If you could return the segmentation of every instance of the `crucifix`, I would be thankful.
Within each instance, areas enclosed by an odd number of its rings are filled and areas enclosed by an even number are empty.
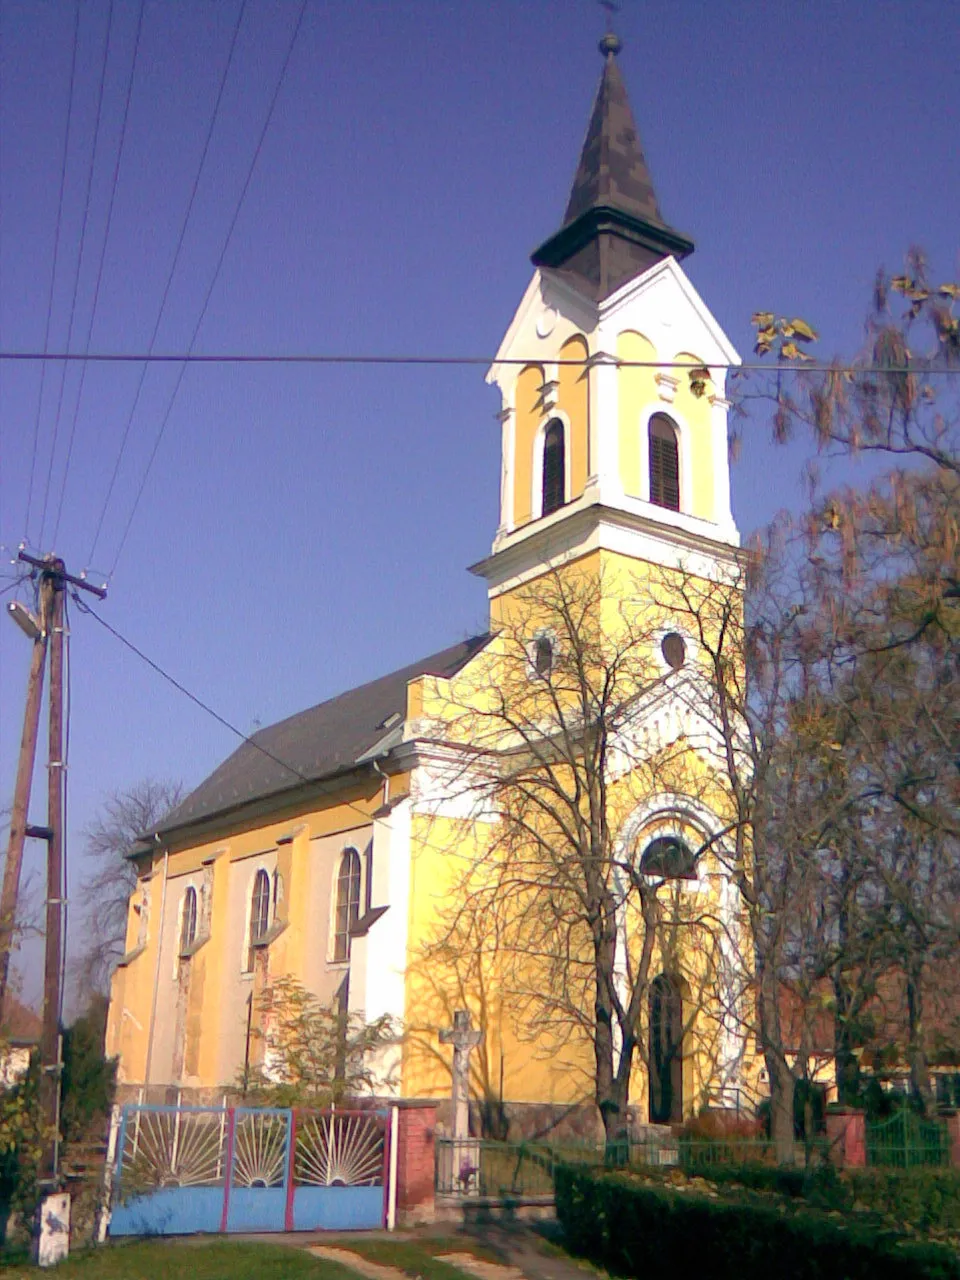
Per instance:
[[[469,1058],[471,1050],[482,1040],[482,1031],[471,1029],[470,1011],[456,1010],[453,1017],[453,1027],[440,1030],[439,1036],[442,1044],[452,1044],[454,1048],[452,1074],[452,1095],[454,1107],[454,1139],[469,1138]]]

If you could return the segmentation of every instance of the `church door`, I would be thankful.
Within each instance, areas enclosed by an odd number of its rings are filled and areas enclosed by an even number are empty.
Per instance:
[[[650,1123],[678,1123],[682,1121],[683,1084],[682,1043],[683,1016],[682,1001],[679,987],[667,974],[662,974],[653,981],[650,998],[649,1013],[650,1041],[649,1065],[650,1101]]]

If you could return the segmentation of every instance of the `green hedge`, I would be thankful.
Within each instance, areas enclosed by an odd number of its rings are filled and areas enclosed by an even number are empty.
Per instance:
[[[623,1174],[603,1174],[563,1165],[555,1173],[556,1207],[568,1246],[612,1271],[626,1276],[704,1274],[718,1280],[828,1280],[960,1280],[960,1259],[955,1251],[943,1246],[902,1243],[894,1233],[844,1224],[812,1212],[789,1213],[783,1208],[711,1199],[698,1193],[643,1185]]]
[[[705,1180],[720,1187],[733,1183],[757,1191],[772,1192],[788,1200],[804,1199],[814,1208],[847,1212],[868,1211],[918,1229],[960,1230],[960,1169],[908,1169],[881,1168],[838,1171],[829,1164],[809,1168],[745,1164],[713,1167],[701,1173]]]
[[[960,1230],[960,1169],[908,1169],[878,1168],[846,1171],[837,1182],[847,1191],[849,1206],[866,1209],[920,1229],[938,1228],[948,1230]]]

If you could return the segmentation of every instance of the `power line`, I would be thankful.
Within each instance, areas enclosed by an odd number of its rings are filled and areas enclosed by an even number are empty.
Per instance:
[[[229,721],[186,687],[103,618],[75,592],[71,593],[74,602],[81,611],[95,620],[120,643],[149,666],[156,673],[222,726],[248,745],[304,783],[309,784],[319,781],[317,777],[311,777],[270,751]],[[362,816],[367,822],[371,821],[371,814],[352,801],[344,799],[338,803]],[[442,847],[427,841],[423,842],[434,848]]]
[[[44,334],[44,352],[48,351],[60,241],[67,167],[68,148],[73,112],[75,75],[77,62],[80,0],[74,0],[74,24],[66,126],[65,130],[54,241],[54,248]],[[41,367],[41,373],[34,427],[24,527],[24,535],[28,534],[33,495],[33,489],[37,456],[42,405],[47,366],[45,362]]]
[[[153,351],[182,251],[217,120],[234,55],[247,1],[241,0],[229,47],[228,55],[220,81],[209,126],[204,141],[198,166],[181,225],[170,267],[162,293],[156,320],[148,345],[149,352]],[[89,560],[93,559],[111,497],[115,486],[135,415],[139,404],[149,366],[145,361],[142,367],[131,407],[122,434],[119,449],[96,527]]]
[[[117,630],[74,592],[72,598],[82,612],[92,617],[117,640],[193,703],[236,736],[303,782],[310,782],[315,780],[272,753],[221,715],[186,687]]]
[[[86,378],[88,354],[97,312],[107,249],[110,236],[131,104],[133,88],[139,55],[144,13],[144,0],[140,0],[129,74],[124,99],[124,104],[104,231],[95,281],[94,290],[83,353],[70,354],[67,358],[68,362],[76,358],[82,362],[81,371],[73,413],[68,450],[68,461],[72,452]],[[59,509],[63,507],[68,474],[67,468],[64,473],[59,501]]]
[[[259,137],[212,277],[188,346],[188,354],[192,353],[218,280],[273,117],[302,24],[308,0],[302,0]],[[126,542],[168,423],[188,365],[183,363],[169,399],[129,514],[121,535],[110,572],[112,578]]]
[[[86,242],[93,179],[101,129],[106,71],[113,14],[113,0],[110,0],[100,70],[94,131],[85,194],[77,260],[68,324],[66,346],[71,348],[83,259]],[[39,543],[43,544],[49,496],[61,419],[67,368],[65,362],[61,367],[61,372],[53,436],[41,515]],[[62,493],[72,454],[73,436],[71,432],[65,465],[63,485],[51,542],[56,542],[62,508]]]
[[[607,352],[605,361],[594,356],[585,359],[549,358],[541,354],[525,357],[363,354],[331,353],[290,353],[268,354],[236,353],[198,354],[189,349],[184,353],[68,352],[54,353],[9,349],[0,351],[0,362],[78,362],[106,364],[262,365],[371,366],[523,366],[547,364],[558,367],[599,367],[696,370],[701,369],[735,372],[873,374],[931,376],[960,374],[960,366],[883,365],[818,363],[713,362],[701,365],[687,361],[650,360],[644,361],[621,359]]]

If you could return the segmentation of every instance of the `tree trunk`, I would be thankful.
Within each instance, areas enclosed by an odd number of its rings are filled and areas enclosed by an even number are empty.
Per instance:
[[[860,1068],[858,1058],[853,1052],[853,1038],[851,1020],[852,999],[842,974],[836,970],[833,975],[833,986],[835,1007],[834,1026],[834,1052],[838,1099],[840,1103],[856,1104],[860,1090]]]
[[[769,1051],[765,1055],[771,1088],[771,1134],[778,1164],[795,1164],[794,1111],[795,1078],[786,1061]]]
[[[922,1002],[922,993],[920,982],[913,974],[907,977],[906,990],[909,1035],[908,1052],[911,1092],[914,1098],[919,1104],[924,1115],[929,1115],[934,1110],[929,1068],[924,1040],[924,1032]]]

